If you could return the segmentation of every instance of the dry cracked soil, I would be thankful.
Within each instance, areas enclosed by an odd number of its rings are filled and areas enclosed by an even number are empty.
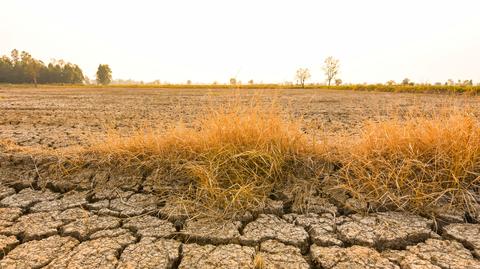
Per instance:
[[[167,214],[171,208],[145,187],[132,184],[102,190],[91,187],[96,175],[88,173],[73,182],[39,182],[43,179],[22,168],[23,157],[1,155],[0,160],[0,268],[242,268],[321,268],[330,269],[353,268],[439,268],[443,269],[480,268],[480,219],[471,216],[466,219],[462,212],[448,212],[436,219],[400,212],[380,212],[365,214],[348,212],[327,201],[321,202],[305,211],[290,206],[283,200],[272,200],[269,208],[259,209],[245,217],[235,220],[191,219],[179,214]],[[38,89],[15,89],[1,88],[0,93],[0,138],[9,139],[20,145],[58,148],[89,143],[84,133],[102,136],[110,122],[115,129],[129,128],[140,124],[160,121],[164,124],[177,119],[179,110],[186,120],[200,111],[203,104],[211,101],[226,102],[229,98],[227,90],[210,91],[209,95],[194,90],[128,89]],[[292,115],[305,117],[311,128],[325,128],[332,131],[343,130],[355,130],[363,120],[390,117],[390,112],[417,106],[426,109],[440,107],[446,102],[445,97],[412,94],[323,92],[284,90],[278,93],[282,104],[291,108]],[[480,99],[472,97],[468,99],[449,99],[447,102],[477,106]],[[262,93],[262,98],[270,99],[274,94]]]
[[[322,202],[324,206],[313,207],[307,212],[301,212],[284,204],[282,200],[272,201],[275,206],[254,212],[247,217],[236,220],[192,219],[162,213],[164,208],[169,206],[153,195],[137,188],[114,188],[107,190],[87,189],[83,190],[67,189],[50,184],[48,188],[33,188],[25,184],[0,185],[0,268],[329,268],[466,268],[480,268],[480,224],[464,221],[461,212],[454,217],[445,218],[441,221],[402,212],[379,212],[367,214],[352,213],[346,214],[327,201]]]

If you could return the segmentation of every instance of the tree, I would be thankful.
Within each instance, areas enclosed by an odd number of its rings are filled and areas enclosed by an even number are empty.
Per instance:
[[[24,70],[25,74],[28,78],[30,81],[34,83],[35,87],[37,87],[37,80],[39,76],[41,70],[44,66],[43,62],[33,58],[30,54],[24,51],[22,51],[21,56],[21,60]]]
[[[390,80],[385,83],[389,86],[395,85],[396,84],[394,80]]]
[[[339,60],[334,58],[331,56],[330,56],[325,59],[324,64],[323,70],[326,76],[326,80],[329,87],[331,85],[331,81],[338,75],[340,66],[339,61]]]
[[[248,82],[249,85],[253,85],[254,83],[253,79],[250,79]]]
[[[335,79],[335,85],[338,86],[342,84],[343,83],[342,79],[341,79],[337,78],[339,79]]]
[[[299,68],[296,72],[296,78],[298,83],[304,88],[305,82],[307,80],[311,77],[310,72],[308,68]]]
[[[410,79],[408,78],[404,78],[402,81],[402,85],[409,85],[410,83]]]
[[[53,60],[47,66],[41,61],[33,57],[27,52],[23,51],[20,53],[15,48],[11,53],[9,58],[7,55],[0,57],[0,82],[13,83],[34,83],[36,87],[37,83],[83,83],[84,79],[84,76],[79,66],[61,60],[57,61]]]
[[[97,70],[96,77],[97,83],[104,85],[108,85],[111,82],[112,78],[112,72],[108,64],[100,64]]]
[[[231,85],[236,85],[237,83],[237,82],[236,78],[230,78],[230,80],[229,80]]]

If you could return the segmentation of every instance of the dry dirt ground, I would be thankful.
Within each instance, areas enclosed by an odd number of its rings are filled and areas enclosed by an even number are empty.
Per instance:
[[[182,214],[173,214],[169,204],[147,190],[146,186],[132,184],[101,190],[91,189],[96,177],[90,174],[78,180],[79,184],[64,182],[51,182],[43,184],[41,176],[14,169],[24,163],[29,157],[1,154],[0,159],[0,268],[329,268],[480,268],[480,225],[478,216],[465,216],[460,212],[447,212],[436,219],[396,212],[362,214],[351,212],[319,197],[309,197],[308,208],[300,209],[289,203],[289,197],[274,198],[267,206],[234,220],[224,221],[188,218]],[[182,117],[187,120],[204,109],[207,103],[227,102],[233,98],[227,90],[204,92],[197,90],[103,89],[11,89],[1,88],[0,93],[0,137],[28,146],[64,147],[70,145],[87,144],[90,132],[99,137],[109,128],[129,129],[146,125],[169,125]],[[288,111],[286,116],[305,117],[307,131],[322,129],[332,132],[344,131],[354,135],[366,119],[377,120],[395,116],[411,108],[430,110],[449,104],[475,107],[479,105],[479,98],[448,97],[435,95],[425,95],[305,90],[285,90],[274,92],[261,92],[259,99],[268,100],[276,96]],[[1,173],[5,166],[15,173]]]
[[[59,88],[54,89],[8,88],[0,86],[0,139],[8,139],[25,146],[39,145],[54,148],[90,143],[91,138],[98,138],[108,130],[117,130],[126,134],[133,129],[153,126],[168,127],[182,119],[188,124],[195,115],[218,105],[242,99],[247,100],[253,97],[265,103],[277,102],[284,108],[286,115],[296,119],[303,118],[307,131],[327,131],[337,135],[344,132],[355,133],[366,120],[380,120],[401,115],[408,111],[435,111],[447,106],[471,107],[476,108],[480,107],[480,98],[471,96],[459,97],[450,97],[442,95],[359,92],[323,90],[246,90],[162,89],[117,89]]]

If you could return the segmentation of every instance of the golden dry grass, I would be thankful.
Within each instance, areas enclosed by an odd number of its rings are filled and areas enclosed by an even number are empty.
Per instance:
[[[154,181],[157,192],[174,202],[194,212],[203,212],[209,215],[218,214],[230,217],[254,208],[262,207],[269,196],[274,192],[283,189],[299,180],[316,181],[329,167],[328,162],[324,161],[323,154],[325,150],[324,144],[314,142],[301,131],[300,123],[284,119],[275,106],[249,105],[234,105],[227,108],[213,110],[187,128],[181,124],[169,130],[160,130],[150,129],[125,137],[117,133],[109,133],[105,139],[89,147],[75,150],[64,155],[68,160],[64,167],[74,167],[79,170],[86,166],[102,169],[106,167],[119,173],[149,175],[150,181]]]
[[[352,197],[369,205],[372,210],[393,209],[427,213],[449,206],[473,212],[480,199],[480,127],[477,117],[465,110],[426,115],[417,113],[405,118],[367,123],[360,136],[326,140],[311,137],[302,131],[302,120],[285,119],[276,105],[236,104],[214,109],[186,127],[183,123],[168,130],[144,129],[124,138],[124,134],[111,132],[103,139],[90,146],[53,152],[62,159],[56,167],[59,178],[86,168],[111,173],[111,178],[123,174],[134,175],[145,178],[155,185],[153,189],[166,200],[182,207],[188,214],[213,215],[231,218],[250,210],[263,207],[269,197],[282,193],[292,193],[299,208],[307,196],[314,195],[329,197],[341,203],[345,201],[335,196],[340,192],[345,197]]]
[[[401,120],[393,120],[377,123],[371,123],[366,126],[358,142],[342,147],[340,160],[342,167],[336,175],[339,184],[337,187],[346,190],[355,197],[371,205],[375,208],[391,208],[404,210],[430,212],[452,206],[471,211],[476,209],[471,205],[478,204],[480,185],[480,126],[477,118],[466,111],[451,111],[431,116],[416,116]]]

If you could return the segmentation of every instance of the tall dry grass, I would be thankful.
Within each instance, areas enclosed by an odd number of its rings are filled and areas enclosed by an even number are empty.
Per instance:
[[[261,105],[234,105],[226,108],[216,109],[200,118],[189,127],[180,125],[168,130],[147,129],[127,137],[117,133],[109,133],[105,139],[88,147],[70,153],[68,166],[96,168],[101,169],[109,167],[111,171],[148,175],[149,181],[154,182],[156,190],[170,200],[178,203],[192,211],[232,216],[263,206],[270,195],[283,189],[301,179],[315,181],[329,169],[329,164],[324,158],[325,148],[323,143],[315,142],[302,132],[299,121],[293,121],[283,118],[275,105],[266,107]]]
[[[416,116],[401,120],[399,119],[367,124],[358,141],[342,148],[339,160],[343,166],[336,175],[338,182],[337,187],[347,191],[356,198],[370,204],[375,208],[390,208],[413,211],[433,212],[451,207],[461,208],[470,212],[474,211],[480,200],[480,127],[478,119],[472,114],[465,111],[452,111],[429,116]]]
[[[85,168],[112,172],[112,178],[125,173],[137,175],[154,184],[155,191],[167,200],[178,204],[190,213],[213,214],[230,217],[264,206],[268,198],[284,192],[293,193],[297,203],[302,203],[305,197],[312,194],[325,196],[341,202],[334,196],[340,191],[344,197],[352,197],[367,204],[374,210],[392,209],[419,212],[434,212],[449,206],[473,212],[480,202],[480,125],[477,117],[465,110],[433,114],[413,114],[409,117],[366,124],[359,137],[333,140],[315,140],[302,131],[302,121],[283,118],[280,107],[259,105],[236,105],[225,108],[215,108],[188,126],[180,124],[168,130],[146,129],[126,137],[117,133],[109,133],[105,139],[87,147],[63,152],[59,175],[78,172]]]

